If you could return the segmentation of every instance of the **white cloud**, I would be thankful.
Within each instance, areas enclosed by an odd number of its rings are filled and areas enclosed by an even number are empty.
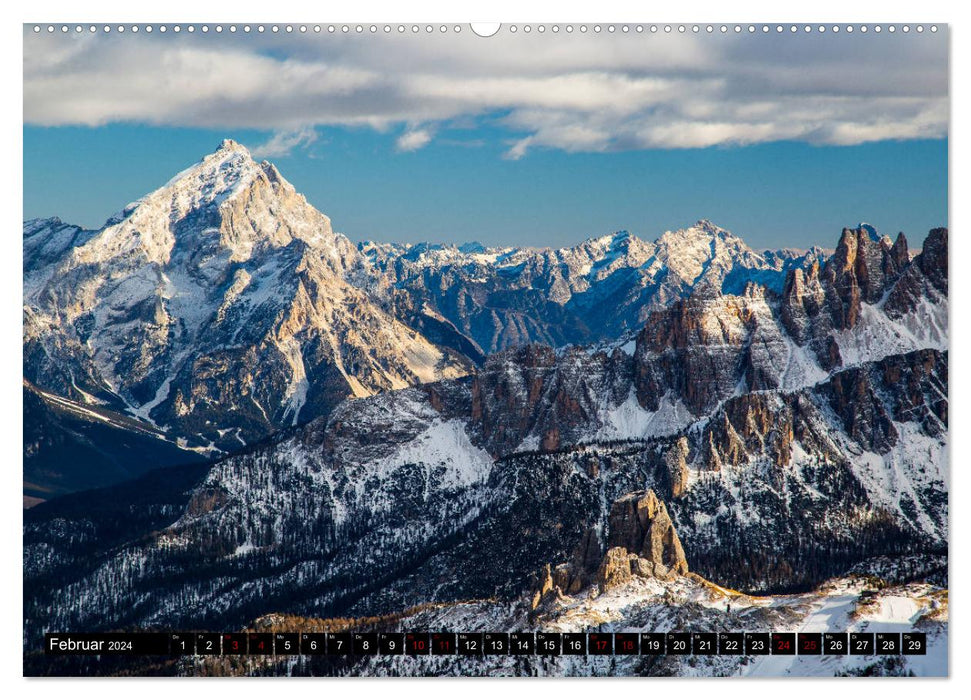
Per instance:
[[[468,34],[421,37],[355,37],[184,35],[66,36],[28,33],[24,38],[24,121],[31,124],[96,126],[115,122],[230,129],[251,128],[275,132],[268,142],[253,150],[268,158],[310,143],[314,127],[333,126],[404,129],[395,146],[402,151],[418,150],[449,126],[490,119],[509,132],[493,137],[512,144],[505,156],[517,160],[536,147],[586,152],[652,148],[689,148],[795,139],[818,144],[847,145],[877,140],[940,137],[948,132],[947,36],[946,32],[887,36],[812,35],[720,36],[690,35],[514,35],[502,32],[486,41]]]
[[[308,146],[317,140],[317,133],[312,127],[305,127],[299,129],[275,132],[267,142],[250,148],[252,156],[256,159],[277,158],[289,155],[294,148]]]
[[[418,150],[424,147],[430,143],[433,137],[432,132],[428,129],[410,129],[402,134],[396,141],[396,149],[401,152],[409,152]]]
[[[524,157],[528,149],[532,142],[533,137],[528,137],[518,140],[508,149],[504,155],[505,158],[512,160],[518,160]]]

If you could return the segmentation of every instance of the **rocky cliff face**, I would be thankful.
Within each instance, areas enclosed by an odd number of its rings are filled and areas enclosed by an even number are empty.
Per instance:
[[[602,554],[597,530],[591,529],[580,543],[571,560],[553,567],[548,563],[539,574],[531,605],[532,609],[547,608],[564,598],[565,594],[575,594],[592,585],[603,591],[625,584],[634,577],[670,579],[688,573],[688,566],[682,546],[666,508],[652,490],[628,493],[615,500],[610,507],[606,551]]]
[[[888,237],[877,238],[871,229],[867,227],[854,230],[844,229],[835,253],[821,268],[817,266],[791,272],[784,287],[781,317],[787,331],[798,342],[811,348],[821,366],[827,369],[859,361],[859,341],[867,341],[871,348],[882,342],[898,345],[908,343],[910,335],[917,335],[921,343],[943,347],[942,340],[946,338],[947,281],[947,229],[932,229],[925,242],[923,251],[911,262],[905,236],[901,233],[893,244]],[[926,307],[922,314],[917,307],[922,304]]]
[[[853,326],[840,328],[826,308],[842,308],[841,289],[812,267],[808,279],[801,269],[789,272],[788,295],[777,296],[752,283],[738,295],[721,295],[702,289],[651,314],[633,343],[608,350],[575,348],[558,350],[532,345],[491,355],[476,374],[471,390],[474,427],[491,453],[498,455],[516,451],[553,450],[582,442],[648,438],[678,432],[739,394],[770,391],[792,392],[825,381],[834,370],[926,348],[946,349],[947,299],[924,271],[946,268],[946,252],[939,254],[941,232],[932,232],[923,252],[885,281],[876,302],[860,301]],[[889,303],[912,287],[918,290],[920,301],[909,306],[888,308]],[[811,295],[803,282],[813,279]],[[792,320],[802,314],[799,324]]]
[[[663,575],[669,572],[683,574],[688,572],[688,566],[681,543],[664,503],[659,500],[653,490],[629,493],[612,503],[609,518],[607,545],[609,553],[618,549],[636,556],[638,560],[646,562],[646,566],[639,563],[635,568],[650,569],[657,575]]]

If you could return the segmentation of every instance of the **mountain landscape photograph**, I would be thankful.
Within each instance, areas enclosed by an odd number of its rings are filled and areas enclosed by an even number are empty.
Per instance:
[[[948,28],[942,24],[872,28],[779,26],[505,25],[488,38],[460,25],[265,25],[126,25],[127,29],[24,25],[23,416],[23,671],[25,676],[816,676],[948,676],[949,574]],[[75,633],[165,633],[169,654],[51,654],[50,636]],[[820,651],[760,653],[757,640],[778,633],[827,643]],[[876,640],[872,648],[830,649],[829,636]],[[254,651],[261,639],[275,640],[274,654]],[[232,654],[235,639],[248,639],[249,653]],[[223,653],[201,651],[211,634]],[[411,646],[419,632],[435,652]],[[302,653],[280,651],[292,635]],[[436,638],[460,646],[439,654]],[[188,637],[196,653],[174,651]],[[331,649],[346,638],[354,653]]]

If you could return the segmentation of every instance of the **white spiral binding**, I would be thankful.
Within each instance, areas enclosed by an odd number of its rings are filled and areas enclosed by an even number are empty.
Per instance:
[[[169,25],[76,25],[34,24],[33,33],[91,33],[168,33],[223,32],[248,34],[269,32],[274,33],[385,34],[457,34],[463,32],[462,25],[433,24],[417,25],[307,24],[265,25],[261,24]],[[550,24],[511,24],[498,29],[514,34],[520,31],[527,34],[535,31],[540,34],[553,33],[629,33],[703,33],[768,34],[774,32],[778,34],[808,34],[868,32],[893,34],[925,31],[925,25],[920,24],[912,25],[816,25],[750,24],[746,25],[650,24]],[[932,34],[938,32],[938,26],[933,24],[926,27]],[[469,33],[477,35],[474,29]]]

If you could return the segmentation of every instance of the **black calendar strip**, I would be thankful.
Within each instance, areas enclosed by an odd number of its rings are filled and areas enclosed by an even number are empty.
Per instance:
[[[526,655],[548,656],[561,655],[591,656],[606,655],[749,655],[926,655],[926,634],[918,632],[892,633],[789,633],[743,632],[735,633],[684,632],[553,633],[547,632],[481,633],[299,633],[171,633],[150,633],[54,633],[45,635],[45,653],[52,655],[116,655],[199,656],[268,655],[337,656],[450,655],[473,656]]]

